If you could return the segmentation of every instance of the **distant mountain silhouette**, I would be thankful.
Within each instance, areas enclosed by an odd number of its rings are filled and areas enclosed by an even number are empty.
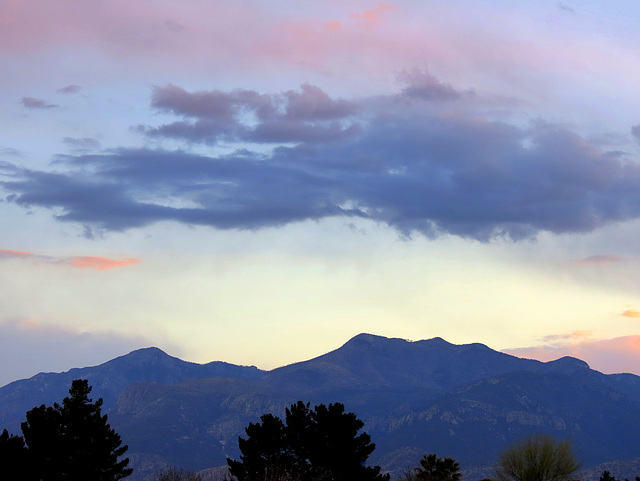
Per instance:
[[[67,395],[72,380],[80,378],[87,379],[93,388],[91,395],[94,399],[103,398],[106,412],[111,409],[124,389],[137,382],[151,382],[165,384],[173,384],[183,380],[192,378],[227,377],[238,379],[258,379],[265,373],[255,367],[238,366],[224,362],[217,361],[205,364],[187,362],[171,356],[154,346],[137,350],[94,367],[75,368],[62,373],[40,373],[28,379],[16,381],[0,388],[0,426],[15,429],[20,426],[15,422],[24,417],[25,412],[37,405],[59,402]]]
[[[453,345],[439,338],[413,342],[361,333],[338,349],[316,358],[269,371],[217,362],[201,365],[182,361],[154,348],[142,349],[97,366],[55,374],[42,374],[0,388],[0,426],[15,431],[26,411],[36,405],[60,400],[65,396],[72,379],[84,377],[94,386],[93,397],[103,397],[111,424],[128,444],[137,480],[166,463],[197,470],[224,464],[227,456],[238,458],[237,439],[246,425],[268,411],[282,417],[285,408],[299,399],[313,403],[341,402],[365,422],[365,429],[377,446],[370,461],[397,475],[417,464],[422,455],[431,452],[455,458],[470,476],[486,477],[504,445],[530,433],[546,432],[558,438],[570,438],[586,469],[607,461],[624,467],[620,460],[640,457],[640,377],[629,374],[606,375],[590,369],[584,361],[568,357],[545,363],[499,353],[481,344]]]

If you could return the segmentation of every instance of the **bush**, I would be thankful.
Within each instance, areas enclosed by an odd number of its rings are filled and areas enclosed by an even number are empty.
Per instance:
[[[576,461],[569,441],[556,442],[548,435],[537,435],[525,439],[505,449],[501,454],[496,473],[498,481],[565,481],[580,468],[580,463]]]

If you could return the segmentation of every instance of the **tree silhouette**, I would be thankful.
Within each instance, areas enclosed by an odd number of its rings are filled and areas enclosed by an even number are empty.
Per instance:
[[[230,472],[234,476],[243,481],[251,481],[255,479],[260,479],[266,481],[273,481],[282,479],[286,470],[291,469],[293,461],[285,441],[285,427],[281,419],[271,414],[266,414],[260,417],[261,423],[250,423],[246,429],[247,439],[239,437],[239,448],[241,452],[240,461],[227,460]]]
[[[10,435],[5,428],[0,435],[0,464],[3,468],[3,472],[11,472],[20,473],[22,479],[32,479],[32,474],[30,464],[27,460],[27,450],[25,446],[24,439],[20,436]]]
[[[424,455],[420,462],[420,467],[415,468],[412,473],[409,473],[406,477],[407,480],[416,481],[459,481],[461,477],[459,470],[459,464],[454,459],[449,457],[443,458],[438,458],[436,454]]]
[[[101,414],[102,398],[95,402],[88,398],[91,388],[86,380],[74,380],[69,391],[70,396],[63,399],[62,405],[55,403],[51,406],[42,405],[26,412],[26,421],[21,426],[26,447],[28,461],[34,471],[35,479],[42,481],[56,481],[62,479],[66,481],[117,481],[131,474],[133,469],[127,468],[129,459],[117,460],[127,451],[127,446],[121,446],[121,437],[107,424],[107,416]]]
[[[342,404],[337,403],[326,406],[321,404],[310,410],[310,405],[300,401],[286,409],[285,423],[279,418],[270,414],[262,415],[260,423],[251,423],[245,430],[247,438],[239,437],[239,446],[241,453],[241,461],[227,460],[231,475],[242,481],[295,481],[299,480],[310,481],[320,480],[349,481],[356,479],[360,481],[388,481],[389,475],[380,475],[380,466],[368,467],[363,464],[375,448],[368,434],[359,432],[365,424],[352,413],[346,413]]]

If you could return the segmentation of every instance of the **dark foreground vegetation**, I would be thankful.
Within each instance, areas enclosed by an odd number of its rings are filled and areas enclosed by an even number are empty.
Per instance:
[[[364,423],[338,403],[314,406],[299,401],[285,410],[284,420],[272,414],[263,414],[258,422],[249,424],[245,429],[246,437],[239,437],[240,460],[227,459],[228,468],[227,481],[389,481],[390,476],[381,472],[380,466],[366,466],[366,462],[375,448],[368,433],[361,432]],[[6,473],[19,473],[18,479],[30,481],[118,481],[132,474],[128,458],[122,458],[128,448],[107,422],[107,416],[101,414],[102,398],[94,402],[88,397],[91,391],[87,380],[73,380],[68,396],[59,404],[35,407],[26,413],[26,421],[21,424],[22,436],[10,434],[5,428],[0,435],[0,462]],[[503,450],[495,470],[495,481],[576,481],[575,474],[581,465],[576,459],[569,441],[556,441],[547,435],[536,435],[524,439]],[[461,481],[460,465],[453,459],[430,453],[423,456],[418,466],[407,471],[398,481]],[[204,481],[200,474],[174,467],[168,467],[155,474],[155,481]],[[619,481],[608,471],[604,471],[599,481]]]
[[[348,480],[371,481],[389,481],[389,475],[381,475],[379,466],[371,467],[365,465],[366,460],[375,448],[368,434],[359,432],[365,424],[352,413],[346,413],[343,405],[338,403],[327,405],[321,404],[310,410],[310,405],[300,401],[286,409],[285,421],[271,414],[262,415],[260,423],[251,423],[245,430],[248,437],[239,439],[239,447],[242,454],[239,461],[228,459],[229,473],[240,481],[255,481],[259,480],[272,481],[286,480],[297,481]]]
[[[0,436],[0,463],[5,471],[11,473],[21,473],[15,478],[27,481],[117,481],[132,474],[132,469],[128,468],[129,459],[119,459],[127,450],[127,446],[122,446],[121,437],[107,424],[107,416],[101,414],[102,398],[94,402],[88,397],[91,390],[87,380],[73,380],[69,397],[64,398],[61,405],[54,403],[52,407],[43,405],[34,408],[26,413],[26,421],[21,424],[22,436],[10,435],[5,428]]]

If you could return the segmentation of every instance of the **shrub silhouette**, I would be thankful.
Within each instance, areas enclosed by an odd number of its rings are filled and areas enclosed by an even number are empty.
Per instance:
[[[501,454],[496,473],[498,481],[565,481],[580,468],[580,463],[576,461],[569,441],[556,442],[548,435],[536,435],[525,439],[505,449]]]
[[[420,462],[420,466],[415,468],[406,474],[404,480],[407,481],[459,481],[461,477],[459,470],[459,464],[454,459],[449,457],[443,458],[438,458],[436,454],[424,455]]]

